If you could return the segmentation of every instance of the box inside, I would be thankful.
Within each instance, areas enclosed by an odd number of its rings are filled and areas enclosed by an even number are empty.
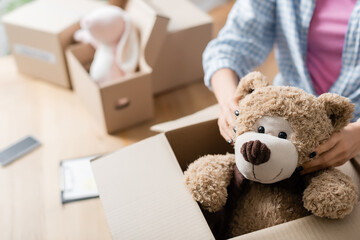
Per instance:
[[[211,154],[219,154],[232,153],[234,152],[233,147],[226,142],[219,133],[219,129],[216,123],[218,120],[213,120],[193,125],[184,128],[178,129],[165,133],[171,147],[178,161],[183,172],[187,169],[188,165],[198,158],[204,155]]]
[[[220,154],[233,153],[234,151],[233,147],[224,140],[220,134],[216,119],[182,128],[173,130],[165,133],[165,134],[170,145],[183,172],[187,169],[190,164],[197,159],[202,156],[210,154]],[[217,219],[218,215],[209,212],[201,208],[200,204],[198,204],[214,236],[216,235],[212,226],[213,226]]]
[[[95,51],[95,49],[89,44],[88,44],[79,43],[74,45],[69,48],[72,53],[74,56],[79,62],[86,72],[89,73],[90,68],[94,57]],[[135,73],[129,74],[123,77],[121,77],[105,82],[96,82],[94,81],[98,86],[100,88],[106,87],[117,84],[121,82],[127,81],[145,74],[149,73],[149,68],[140,58],[139,64]]]

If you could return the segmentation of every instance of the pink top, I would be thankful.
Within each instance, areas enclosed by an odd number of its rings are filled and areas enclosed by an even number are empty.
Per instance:
[[[315,90],[317,94],[321,94],[329,90],[340,74],[342,63],[342,52],[349,19],[356,2],[356,0],[317,0],[314,12],[310,24],[308,33],[307,54],[306,64],[310,74],[311,79],[314,85]]]

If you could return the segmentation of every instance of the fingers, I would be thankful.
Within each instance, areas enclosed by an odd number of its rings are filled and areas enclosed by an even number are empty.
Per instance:
[[[232,119],[234,119],[236,109],[237,110],[238,110],[238,106],[236,100],[234,100],[230,102],[230,111]]]
[[[237,110],[237,105],[234,99],[233,101],[229,101],[228,104],[222,107],[221,110],[218,122],[219,127],[221,135],[222,135],[225,140],[232,144],[234,139],[233,139],[235,135],[234,129],[235,123],[235,110]]]
[[[232,131],[231,130],[230,125],[226,119],[222,117],[220,119],[219,117],[218,123],[221,135],[223,136],[223,138],[231,144],[233,140],[234,135]],[[230,139],[230,143],[229,141]]]
[[[335,146],[339,143],[340,139],[340,134],[338,133],[334,133],[326,142],[318,146],[313,153],[311,153],[309,157],[312,158],[316,156],[318,156],[318,158],[308,162],[304,163],[303,166],[304,169],[301,171],[301,175],[313,172],[328,167],[332,166],[337,163],[332,160],[337,157],[338,157],[339,152],[341,152],[340,146]]]
[[[334,147],[340,139],[340,133],[336,132],[338,133],[335,133],[324,143],[318,146],[315,150],[316,155],[321,155],[323,153],[328,151]]]
[[[348,146],[346,146],[340,142],[337,142],[331,149],[327,151],[322,153],[318,158],[303,164],[304,169],[301,173],[301,175],[309,173],[330,167],[336,167],[342,165],[348,160],[351,158],[351,150],[346,147]]]
[[[334,158],[336,162],[336,160],[339,154],[339,152],[337,148],[337,146],[334,147],[334,148],[329,151],[324,153],[318,157],[318,158],[308,162],[304,163],[303,166],[304,169],[301,171],[301,175],[317,171],[331,166],[337,162],[334,163]]]
[[[340,131],[333,134],[329,139],[329,140],[322,144],[317,147],[314,152],[310,154],[310,158],[317,156],[316,158],[303,164],[303,169],[300,174],[301,175],[316,171],[329,167],[336,167],[344,164],[350,159],[360,152],[360,122],[350,123]]]

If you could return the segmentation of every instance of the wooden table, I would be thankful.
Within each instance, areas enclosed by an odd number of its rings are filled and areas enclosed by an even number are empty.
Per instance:
[[[27,135],[33,135],[41,141],[42,146],[34,151],[0,170],[0,239],[111,239],[102,206],[99,199],[86,200],[62,205],[60,198],[59,173],[59,161],[66,159],[100,153],[110,152],[155,134],[148,129],[153,124],[178,118],[196,112],[217,102],[212,93],[208,91],[201,81],[161,95],[156,97],[155,102],[156,116],[154,120],[114,135],[105,134],[81,103],[73,92],[33,78],[19,74],[12,56],[0,58],[0,149]],[[215,34],[225,21],[227,13],[234,1],[230,1],[226,6],[216,9],[211,13],[215,19]],[[264,72],[271,75],[278,70],[271,56],[269,61],[263,68]]]

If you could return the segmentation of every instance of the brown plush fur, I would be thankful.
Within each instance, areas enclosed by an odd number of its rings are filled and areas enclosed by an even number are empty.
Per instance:
[[[241,235],[250,232],[258,230],[299,218],[311,214],[301,205],[301,194],[298,192],[292,192],[280,187],[276,184],[270,185],[266,185],[254,182],[250,182],[249,185],[239,198],[236,208],[233,212],[233,218],[230,222],[230,228],[228,233],[228,237]]]
[[[303,199],[304,207],[316,215],[333,219],[343,218],[351,212],[358,199],[357,194],[358,189],[349,176],[346,175],[340,171],[334,168],[318,172],[308,177],[308,185],[303,194]]]
[[[346,98],[333,94],[323,94],[318,99],[314,96],[294,87],[274,86],[270,86],[264,87],[265,83],[259,82],[261,73],[255,72],[247,75],[240,83],[237,92],[240,93],[242,88],[248,89],[249,84],[252,88],[252,92],[242,96],[239,106],[240,115],[236,119],[236,126],[237,132],[235,138],[242,133],[255,130],[253,128],[255,121],[264,116],[276,116],[283,117],[288,120],[295,132],[291,140],[298,150],[299,155],[299,165],[310,160],[307,156],[314,151],[315,147],[327,140],[333,133],[348,124],[354,110],[354,105]],[[267,81],[262,76],[262,81]]]
[[[296,219],[312,213],[320,217],[337,218],[342,218],[350,213],[357,200],[357,188],[350,178],[338,170],[328,169],[301,178],[298,174],[287,180],[272,184],[262,184],[254,182],[250,182],[241,188],[241,193],[235,203],[230,206],[232,214],[229,220],[228,236],[235,236]],[[289,140],[294,144],[298,153],[298,166],[310,160],[309,155],[320,144],[326,141],[332,134],[348,124],[355,106],[346,98],[333,94],[323,94],[318,98],[299,89],[292,87],[269,86],[264,77],[261,73],[255,72],[249,74],[241,80],[236,93],[240,99],[239,106],[240,115],[235,119],[237,129],[235,138],[239,135],[249,131],[255,131],[255,121],[264,116],[279,116],[288,120],[294,132]],[[234,174],[235,162],[234,155],[209,155],[201,158],[191,164],[185,174],[185,183],[195,200],[199,202],[203,208],[211,212],[217,212],[225,206],[229,209],[228,197],[238,193],[229,186]]]
[[[226,155],[208,155],[201,158],[189,165],[185,175],[185,183],[188,189],[193,195],[194,199],[200,203],[202,207],[210,212],[215,212],[220,210],[225,205],[227,198],[227,188],[233,176],[235,161],[234,154],[228,154]]]

